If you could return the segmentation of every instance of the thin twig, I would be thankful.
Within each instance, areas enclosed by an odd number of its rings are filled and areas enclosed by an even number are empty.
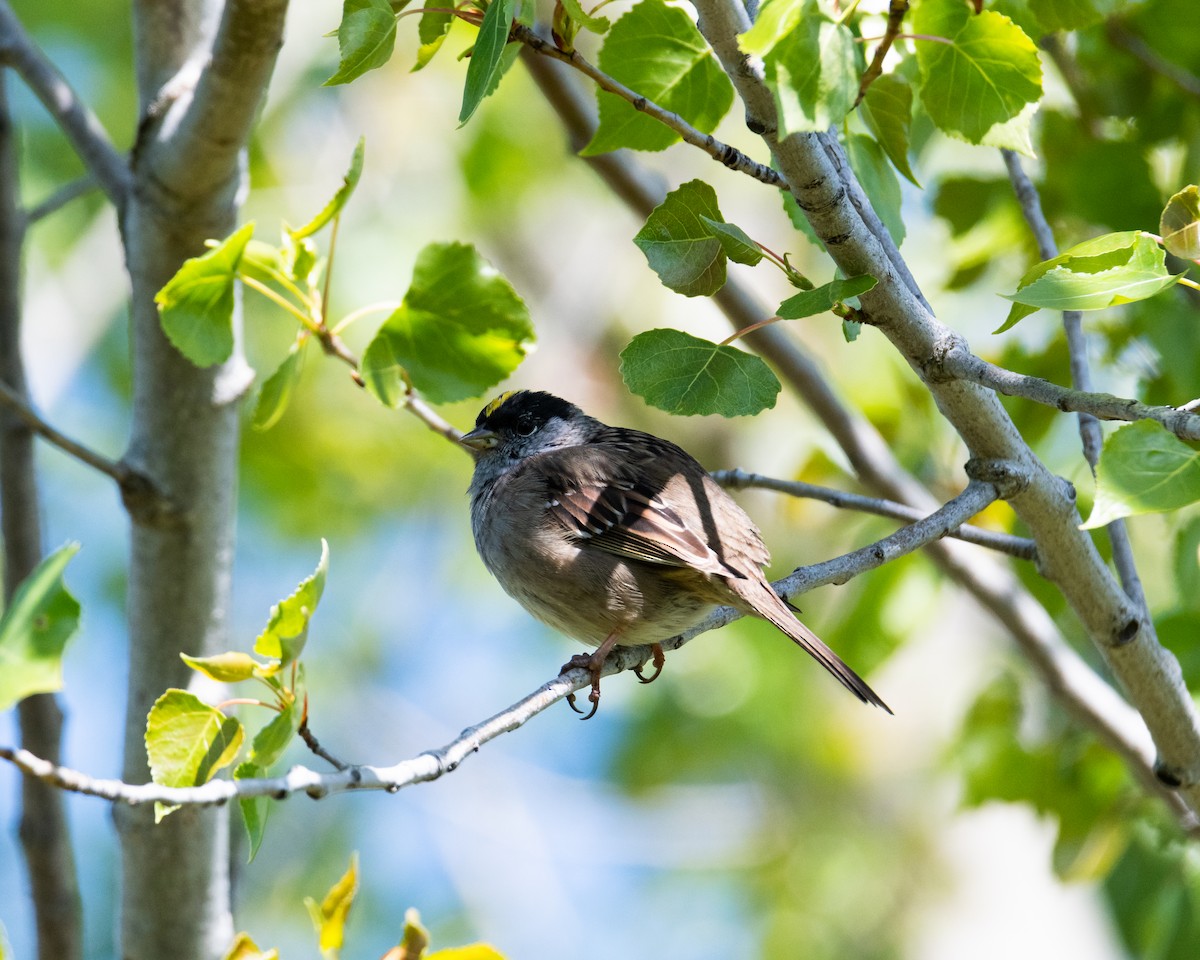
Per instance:
[[[1017,373],[984,360],[955,344],[945,353],[933,357],[923,371],[932,378],[957,379],[973,382],[1007,396],[1019,397],[1052,407],[1064,412],[1081,412],[1097,419],[1129,422],[1146,419],[1156,421],[1169,431],[1184,440],[1200,440],[1200,414],[1181,408],[1148,405],[1139,401],[1108,394],[1072,389],[1038,378]]]
[[[0,63],[10,66],[18,73],[54,119],[86,167],[96,179],[120,215],[131,184],[131,175],[125,158],[118,153],[98,119],[80,100],[62,75],[27,35],[20,21],[13,12],[7,0],[0,0]]]
[[[117,483],[127,507],[143,522],[159,524],[170,523],[178,519],[173,505],[147,475],[133,468],[125,461],[114,461],[69,437],[47,422],[13,390],[6,384],[0,381],[0,403],[21,419],[28,428],[65,453],[109,477]]]
[[[720,485],[736,489],[755,488],[772,490],[797,497],[819,500],[837,508],[854,510],[908,522],[919,520],[924,514],[918,509],[893,500],[870,497],[804,482],[778,479],[736,469],[712,472],[712,476]],[[1018,558],[1033,561],[1037,559],[1036,544],[1032,540],[970,525],[949,532],[948,536]]]
[[[1200,98],[1200,77],[1178,65],[1165,60],[1139,36],[1130,31],[1126,24],[1119,19],[1114,18],[1107,21],[1105,25],[1106,35],[1112,43],[1130,53],[1151,71],[1164,77],[1173,83],[1190,96]]]
[[[41,202],[28,209],[25,215],[25,222],[27,226],[46,218],[71,202],[100,187],[95,178],[89,175],[80,178],[65,184]]]
[[[29,776],[63,789],[130,805],[154,802],[192,806],[221,805],[232,799],[264,796],[280,799],[301,791],[315,798],[346,791],[382,789],[391,792],[450,773],[488,741],[516,729],[560,699],[592,682],[588,668],[574,668],[563,672],[509,708],[466,730],[446,745],[388,767],[354,766],[332,773],[318,773],[298,765],[282,777],[215,781],[196,787],[170,787],[153,784],[131,784],[111,779],[100,779],[46,761],[24,750],[0,746],[0,758],[12,763]],[[782,598],[791,598],[821,585],[840,584],[947,535],[996,499],[997,491],[988,483],[971,482],[963,492],[926,517],[874,543],[846,555],[799,569],[773,585]],[[666,650],[677,650],[695,637],[740,619],[744,614],[730,607],[720,607],[695,628],[661,643]],[[602,673],[606,677],[642,665],[650,655],[650,647],[618,647],[606,661]]]
[[[858,94],[855,103],[855,107],[863,100],[869,87],[882,73],[884,60],[900,31],[901,23],[909,8],[909,0],[890,0],[886,28],[870,64],[862,77]]]
[[[333,756],[324,749],[310,729],[306,718],[297,730],[298,734],[312,752],[329,763],[338,771],[345,771],[350,765]]]
[[[517,23],[512,28],[511,39],[519,41],[537,53],[567,64],[589,77],[602,89],[623,99],[635,109],[657,120],[677,133],[685,142],[697,147],[725,166],[774,187],[787,188],[783,178],[769,166],[753,160],[735,148],[697,130],[676,114],[665,109],[601,71],[575,50],[566,51],[545,40],[527,26]]]

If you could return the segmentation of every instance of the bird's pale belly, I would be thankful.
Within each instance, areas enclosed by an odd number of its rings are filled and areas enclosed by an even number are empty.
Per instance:
[[[648,644],[668,639],[699,623],[718,604],[698,598],[668,579],[670,568],[648,564],[593,549],[587,550],[560,550],[553,562],[532,552],[524,558],[526,575],[519,578],[505,577],[492,568],[504,589],[536,618],[569,637],[592,646],[598,646],[615,631],[619,634],[618,645]]]

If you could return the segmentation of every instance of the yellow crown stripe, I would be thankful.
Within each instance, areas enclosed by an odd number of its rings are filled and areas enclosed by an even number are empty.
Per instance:
[[[498,409],[511,397],[518,391],[507,391],[499,395],[486,405],[483,412],[484,419],[490,416]]]

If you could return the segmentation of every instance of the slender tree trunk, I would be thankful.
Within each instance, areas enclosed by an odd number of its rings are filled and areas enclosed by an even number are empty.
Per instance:
[[[39,960],[78,960],[82,953],[81,905],[63,795],[59,790],[31,778],[22,779],[20,834],[35,912]],[[0,409],[0,524],[3,536],[4,598],[6,605],[18,585],[39,563],[42,551],[38,492],[36,483],[33,434],[18,417]],[[25,233],[24,214],[20,208],[14,131],[8,109],[4,70],[0,72],[0,379],[24,398],[27,390],[20,346],[22,247]],[[63,714],[53,693],[28,697],[17,706],[22,747],[55,763],[60,762]]]

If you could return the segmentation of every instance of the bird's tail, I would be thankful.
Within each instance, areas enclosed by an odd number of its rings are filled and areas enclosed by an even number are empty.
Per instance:
[[[765,597],[758,603],[756,613],[769,621],[809,654],[861,701],[878,707],[892,715],[891,709],[856,672],[852,669],[825,643],[790,612],[785,603],[768,587],[769,597]]]

